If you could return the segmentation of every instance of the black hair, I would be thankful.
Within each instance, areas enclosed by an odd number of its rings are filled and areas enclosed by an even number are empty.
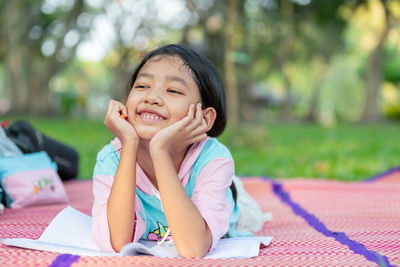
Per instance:
[[[212,107],[216,110],[217,115],[214,123],[211,129],[206,133],[212,137],[217,137],[224,131],[226,124],[226,104],[224,87],[220,76],[217,70],[211,62],[204,56],[198,53],[192,49],[182,44],[170,44],[151,51],[145,56],[132,74],[130,88],[132,88],[141,69],[147,61],[156,56],[178,56],[191,71],[193,79],[196,83],[199,89],[203,108]]]

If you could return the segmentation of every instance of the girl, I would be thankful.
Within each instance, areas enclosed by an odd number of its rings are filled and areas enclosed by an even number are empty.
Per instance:
[[[238,209],[234,202],[230,187],[234,173],[234,164],[228,149],[214,138],[222,133],[226,124],[225,97],[224,88],[217,70],[205,57],[182,45],[167,45],[151,52],[141,62],[132,76],[131,90],[125,105],[116,101],[110,100],[104,124],[116,137],[110,144],[105,146],[98,154],[94,174],[93,190],[95,198],[92,211],[92,235],[97,244],[105,251],[119,251],[127,243],[141,239],[157,240],[171,236],[179,254],[184,257],[202,257],[215,246],[220,238],[225,235],[236,235],[235,226],[238,219]]]

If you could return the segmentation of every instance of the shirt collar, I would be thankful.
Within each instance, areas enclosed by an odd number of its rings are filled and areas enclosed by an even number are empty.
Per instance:
[[[178,176],[180,180],[183,187],[185,187],[190,177],[190,175],[193,165],[201,151],[204,145],[210,138],[209,136],[205,140],[192,144],[187,152],[178,172]],[[155,189],[153,185],[150,181],[140,165],[136,161],[136,184],[139,189],[143,192],[149,195],[153,195],[151,188]],[[120,156],[121,147],[122,147],[120,140],[118,138],[114,138],[111,142],[119,156]]]

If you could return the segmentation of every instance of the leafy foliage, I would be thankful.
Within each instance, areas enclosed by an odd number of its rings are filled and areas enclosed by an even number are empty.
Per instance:
[[[384,52],[385,59],[386,59],[384,67],[384,79],[389,82],[391,82],[395,84],[400,82],[400,54],[397,49],[393,46],[387,45],[385,48]]]

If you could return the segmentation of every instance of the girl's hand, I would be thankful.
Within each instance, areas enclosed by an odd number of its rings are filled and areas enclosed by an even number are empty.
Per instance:
[[[107,111],[104,122],[105,126],[120,140],[122,144],[129,142],[134,142],[132,143],[138,144],[140,139],[133,125],[120,116],[123,115],[126,119],[128,116],[126,106],[119,102],[114,100],[110,100],[109,102]]]
[[[157,150],[163,150],[167,152],[171,155],[175,153],[179,152],[184,149],[188,146],[192,144],[203,140],[207,138],[207,125],[206,121],[203,116],[203,112],[201,108],[201,104],[199,102],[197,105],[191,104],[188,112],[187,116],[171,125],[161,130],[154,135],[150,142],[150,152]]]

